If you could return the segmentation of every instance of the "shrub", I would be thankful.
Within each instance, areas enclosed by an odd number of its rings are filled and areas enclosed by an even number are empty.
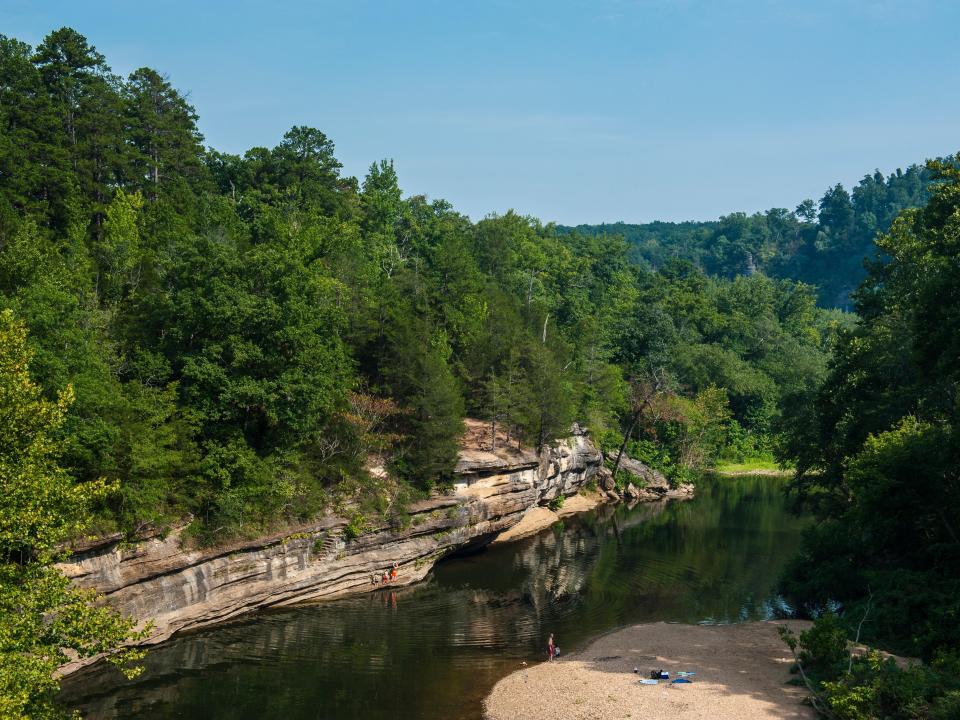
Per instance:
[[[344,531],[347,538],[354,539],[360,536],[368,529],[366,521],[362,514],[358,513],[354,513],[345,527]]]
[[[960,653],[941,651],[929,665],[914,663],[905,669],[898,666],[895,661],[875,650],[868,652],[866,656],[852,657],[847,648],[847,633],[839,618],[831,613],[826,613],[816,620],[811,629],[800,634],[799,639],[785,628],[781,628],[781,636],[794,653],[802,676],[812,694],[811,702],[823,716],[839,720],[945,720],[960,717]]]

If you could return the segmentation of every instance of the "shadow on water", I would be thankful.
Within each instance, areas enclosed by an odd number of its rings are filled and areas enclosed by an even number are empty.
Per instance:
[[[540,659],[547,634],[553,632],[564,651],[580,648],[593,637],[626,624],[651,621],[725,623],[769,618],[790,610],[770,591],[788,557],[797,549],[803,521],[788,514],[779,479],[764,477],[705,479],[694,501],[628,507],[605,507],[567,520],[532,538],[444,562],[419,586],[282,611],[261,613],[240,621],[181,637],[150,650],[143,676],[126,682],[114,671],[95,668],[65,680],[63,698],[90,718],[207,718],[304,720],[318,718],[481,718],[481,701],[497,680],[524,662]]]

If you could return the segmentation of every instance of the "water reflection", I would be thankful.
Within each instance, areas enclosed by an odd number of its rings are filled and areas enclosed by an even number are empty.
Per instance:
[[[334,602],[253,616],[249,619],[177,639],[151,651],[144,676],[126,683],[111,671],[95,670],[68,679],[63,696],[91,718],[370,718],[480,718],[480,701],[498,679],[524,661],[539,659],[546,634],[553,631],[565,652],[601,633],[629,623],[657,620],[688,622],[734,622],[771,617],[783,609],[770,590],[786,559],[796,549],[802,522],[787,514],[779,480],[768,478],[738,478],[705,482],[694,501],[634,507],[603,507],[522,542],[497,547],[441,564],[423,585]]]

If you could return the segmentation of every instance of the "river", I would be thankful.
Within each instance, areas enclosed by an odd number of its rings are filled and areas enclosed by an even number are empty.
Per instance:
[[[251,615],[239,621],[180,637],[150,650],[142,677],[125,682],[115,670],[97,668],[66,678],[62,698],[90,718],[278,719],[441,719],[482,717],[482,700],[497,680],[526,662],[540,660],[548,633],[553,632],[562,652],[575,650],[602,633],[637,622],[727,623],[770,618],[789,610],[771,591],[788,558],[798,547],[803,520],[788,514],[781,479],[767,477],[705,478],[694,500],[634,506],[608,506],[568,519],[535,537],[442,562],[421,585],[325,603]]]

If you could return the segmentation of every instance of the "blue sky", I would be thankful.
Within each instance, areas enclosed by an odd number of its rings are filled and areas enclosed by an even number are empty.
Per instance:
[[[51,29],[68,24],[87,36],[119,74],[146,65],[163,72],[196,105],[207,144],[234,153],[256,145],[274,146],[288,127],[302,123],[320,128],[334,141],[347,173],[362,176],[372,161],[393,157],[405,192],[445,198],[475,219],[509,209],[562,223],[708,219],[736,210],[752,212],[774,206],[791,207],[840,180],[849,186],[875,167],[885,171],[960,150],[960,2],[856,0],[727,2],[723,0],[446,1],[232,2],[168,0],[162,3],[0,0],[0,32],[36,44]]]

